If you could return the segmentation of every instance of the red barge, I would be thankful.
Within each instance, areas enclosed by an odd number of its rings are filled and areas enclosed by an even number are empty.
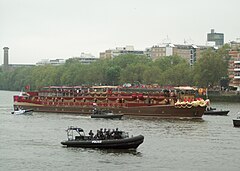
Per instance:
[[[157,117],[162,118],[201,118],[209,102],[202,99],[196,99],[194,95],[194,89],[191,87],[175,87],[171,90],[165,91],[158,89],[137,89],[125,88],[114,86],[98,86],[88,87],[76,86],[72,87],[60,86],[48,86],[50,87],[45,87],[38,91],[34,91],[22,92],[18,95],[14,96],[14,109],[18,108],[27,109],[31,108],[36,112],[72,113],[79,114],[92,114],[93,109],[93,105],[97,105],[101,109],[107,109],[117,114],[123,114],[127,116]]]

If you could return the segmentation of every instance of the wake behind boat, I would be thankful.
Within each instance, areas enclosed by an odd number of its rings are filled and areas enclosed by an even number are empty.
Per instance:
[[[20,115],[25,114],[30,115],[34,112],[33,111],[32,109],[25,109],[27,110],[20,109],[16,109],[18,110],[13,110],[15,111],[11,112],[11,114]]]
[[[139,145],[143,143],[145,137],[141,135],[129,137],[128,133],[123,131],[118,131],[118,129],[114,130],[106,129],[103,130],[101,129],[97,131],[96,135],[95,136],[91,129],[89,135],[85,135],[85,133],[83,129],[76,127],[71,126],[66,130],[68,139],[69,140],[61,142],[61,144],[70,147],[92,148],[109,149],[136,149]]]

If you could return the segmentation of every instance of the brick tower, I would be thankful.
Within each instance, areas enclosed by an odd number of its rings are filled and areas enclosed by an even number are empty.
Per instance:
[[[3,66],[4,70],[7,70],[9,65],[9,59],[8,52],[9,48],[7,47],[5,47],[3,48],[4,52],[4,59],[3,63],[4,61]]]

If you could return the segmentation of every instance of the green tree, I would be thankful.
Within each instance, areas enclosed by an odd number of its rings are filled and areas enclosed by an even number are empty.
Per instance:
[[[111,66],[107,68],[106,73],[106,81],[108,85],[117,85],[119,84],[119,80],[121,68],[118,66]]]
[[[228,61],[228,48],[229,47],[225,46],[220,49],[216,51],[209,49],[202,53],[201,58],[198,59],[195,66],[194,67],[194,78],[195,82],[197,85],[205,87],[219,85],[219,83],[222,77],[226,77],[227,75]]]
[[[146,65],[138,63],[139,64],[131,64],[129,65],[121,72],[120,77],[120,82],[123,83],[129,82],[130,83],[137,82],[135,81],[142,83],[144,79],[143,78],[143,74],[145,71],[147,67],[146,66]]]
[[[166,56],[155,60],[154,62],[154,66],[158,66],[163,72],[174,66],[178,64],[186,61],[186,60],[179,56]]]
[[[145,70],[143,74],[143,83],[148,84],[152,84],[159,83],[160,78],[161,80],[162,74],[162,70],[157,66],[148,66]]]
[[[139,55],[128,54],[124,55],[120,55],[114,58],[113,61],[113,65],[118,66],[123,69],[125,69],[128,65],[132,65],[132,64],[134,65],[139,63],[147,65],[147,64],[151,63],[151,61],[148,57],[144,55]]]
[[[60,77],[60,81],[62,85],[66,85],[73,86],[77,84],[79,83],[77,82],[81,82],[82,78],[82,74],[83,75],[85,74],[80,71],[82,71],[84,67],[81,63],[77,62],[78,63],[66,63],[63,67],[62,65],[63,69],[60,69],[63,71]]]
[[[191,79],[192,74],[192,70],[188,63],[183,61],[182,63],[179,63],[168,69],[163,73],[161,78],[160,80],[160,84],[163,83],[166,85],[192,85],[192,77]]]

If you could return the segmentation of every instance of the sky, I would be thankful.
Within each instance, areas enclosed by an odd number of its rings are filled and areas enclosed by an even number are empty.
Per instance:
[[[240,24],[239,20],[240,16],[239,10],[240,4],[240,0],[137,0],[0,0],[0,48],[2,49],[0,55],[0,65],[3,64],[3,47],[9,47],[9,64],[34,64],[44,59],[67,59],[73,57],[78,57],[82,53],[90,53],[99,58],[99,53],[109,49],[114,49],[117,47],[123,47],[127,45],[133,45],[135,50],[142,50],[166,42],[170,42],[176,44],[183,44],[184,40],[191,44],[202,45],[206,45],[207,34],[212,29],[219,33],[224,33],[226,43],[240,37]]]

